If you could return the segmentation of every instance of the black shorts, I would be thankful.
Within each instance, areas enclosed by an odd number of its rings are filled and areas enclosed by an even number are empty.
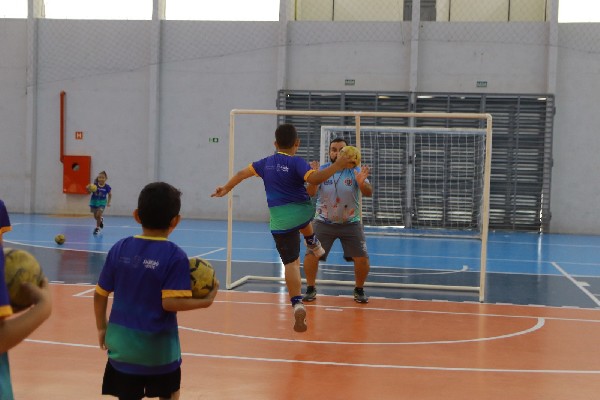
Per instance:
[[[300,235],[298,231],[294,231],[290,232],[277,234],[272,234],[274,240],[281,259],[284,265],[290,264],[299,258],[300,254]]]
[[[102,395],[111,395],[117,397],[121,400],[138,400],[146,397],[155,398],[157,397],[170,398],[172,394],[180,389],[181,377],[181,369],[179,368],[171,373],[156,375],[136,375],[123,373],[117,370],[107,361],[103,380],[102,389]]]

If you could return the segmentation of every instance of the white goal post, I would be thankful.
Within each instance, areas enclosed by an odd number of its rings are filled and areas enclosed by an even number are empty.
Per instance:
[[[340,135],[336,132],[354,132],[351,142],[363,152],[361,137],[370,132],[382,132],[389,136],[409,135],[414,144],[414,137],[429,137],[439,134],[450,136],[458,134],[482,138],[483,152],[481,178],[480,210],[477,216],[478,225],[474,235],[481,242],[479,280],[478,285],[468,286],[388,282],[366,282],[365,286],[440,290],[478,292],[480,302],[485,301],[487,245],[488,231],[492,138],[492,118],[491,114],[465,113],[429,113],[395,112],[284,110],[269,110],[235,109],[230,111],[229,140],[229,158],[228,175],[230,179],[234,174],[235,131],[236,117],[243,115],[327,117],[341,117],[346,121],[344,126],[331,126],[329,122],[321,130],[321,156],[333,135]],[[408,118],[413,125],[417,121],[425,119],[480,121],[482,126],[478,129],[427,127],[412,128],[395,126],[391,127],[371,126],[361,125],[361,118],[385,118],[387,122],[392,118]],[[266,276],[246,275],[232,282],[233,193],[229,192],[228,197],[227,252],[226,271],[226,289],[232,289],[251,280],[284,282],[283,276]],[[317,279],[317,283],[333,285],[354,285],[353,281]],[[347,121],[353,118],[355,125],[349,125]],[[415,202],[422,201],[415,198]]]

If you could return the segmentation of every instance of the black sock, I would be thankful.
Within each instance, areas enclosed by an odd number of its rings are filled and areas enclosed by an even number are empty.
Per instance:
[[[291,298],[291,302],[292,306],[294,306],[298,303],[302,303],[302,296],[295,296]]]
[[[316,240],[316,236],[317,235],[313,234],[309,236],[304,236],[304,237],[306,241],[307,245],[314,245]]]

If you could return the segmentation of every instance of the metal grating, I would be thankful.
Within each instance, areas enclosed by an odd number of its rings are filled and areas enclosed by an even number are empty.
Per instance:
[[[459,112],[490,113],[493,117],[493,140],[489,228],[543,232],[549,230],[550,216],[550,196],[553,120],[555,111],[553,95],[513,95],[442,93],[417,93],[411,102],[411,93],[397,92],[387,93],[369,92],[290,91],[279,91],[277,109],[301,110],[380,111]],[[377,216],[395,219],[399,225],[406,225],[407,220],[416,225],[414,209],[408,209],[386,202],[389,192],[403,193],[409,184],[406,180],[406,157],[401,154],[397,154],[386,145],[376,146],[378,152],[371,164],[374,172],[370,179],[374,184],[376,202],[364,204],[364,223],[377,225]],[[341,117],[281,116],[278,121],[296,124],[302,144],[298,155],[310,160],[319,158],[320,130],[321,125],[347,125],[355,122]],[[446,119],[418,119],[415,126],[480,128],[482,122]],[[362,118],[360,124],[386,126],[408,126],[411,122],[407,119]],[[438,215],[443,205],[436,209],[419,209],[419,216],[439,218],[443,221],[452,221],[465,217],[458,215]],[[439,176],[451,180],[450,165],[468,168],[452,161],[454,156],[449,153],[448,164],[443,166]],[[386,168],[387,177],[378,176],[377,171]],[[454,198],[450,196],[443,201],[453,202]],[[398,170],[397,174],[388,172]]]

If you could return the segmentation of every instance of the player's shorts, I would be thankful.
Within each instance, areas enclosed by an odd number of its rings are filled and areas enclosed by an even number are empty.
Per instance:
[[[300,255],[300,235],[298,231],[291,231],[293,232],[279,233],[272,233],[278,251],[281,259],[284,265],[291,263],[298,259]]]
[[[171,373],[156,375],[140,375],[126,374],[118,371],[107,361],[102,386],[102,395],[110,395],[127,400],[138,400],[145,397],[155,397],[170,398],[172,394],[180,389],[181,377],[181,369],[179,368]]]
[[[348,262],[352,261],[354,257],[368,257],[367,246],[362,223],[332,224],[325,223],[314,219],[313,224],[314,233],[321,244],[326,253],[319,259],[325,262],[335,240],[339,239],[343,248],[344,258]]]
[[[91,206],[90,204],[90,211],[93,215],[97,210],[101,210],[103,213],[105,209],[105,206]]]

